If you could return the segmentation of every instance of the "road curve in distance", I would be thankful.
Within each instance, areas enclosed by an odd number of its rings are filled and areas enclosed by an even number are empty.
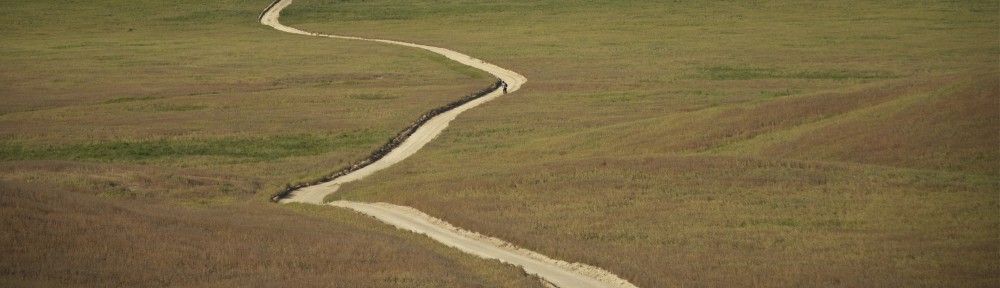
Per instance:
[[[443,244],[480,257],[497,260],[519,266],[527,272],[538,276],[548,284],[558,287],[637,287],[605,270],[584,264],[556,260],[535,252],[517,247],[507,242],[455,227],[446,222],[428,215],[414,208],[384,203],[366,203],[347,201],[334,201],[327,205],[354,210],[401,229],[425,235]],[[325,196],[335,192],[342,184],[358,180],[401,161],[412,155],[440,134],[460,113],[504,95],[503,91],[498,90],[433,117],[421,126],[399,146],[374,163],[328,182],[297,189],[279,202],[284,203],[299,203],[322,204]],[[397,41],[312,33],[283,25],[278,21],[281,10],[291,4],[293,0],[277,0],[260,15],[260,23],[285,32],[310,36],[377,42],[412,47],[431,51],[468,66],[490,73],[508,84],[508,93],[517,91],[528,79],[517,73],[455,51],[443,48]]]
[[[296,202],[322,204],[324,197],[337,191],[342,184],[358,180],[397,163],[414,154],[426,144],[439,135],[458,114],[504,95],[502,91],[498,90],[443,113],[433,118],[420,127],[407,139],[399,146],[377,161],[363,168],[328,182],[301,188],[292,192],[279,202],[285,203]],[[527,81],[525,77],[515,72],[449,49],[431,46],[398,41],[333,35],[309,32],[286,26],[279,22],[280,12],[293,2],[289,0],[280,0],[273,3],[260,17],[260,22],[277,30],[295,34],[338,39],[355,40],[377,42],[423,49],[442,55],[454,61],[489,73],[502,80],[508,84],[508,93],[516,92]]]

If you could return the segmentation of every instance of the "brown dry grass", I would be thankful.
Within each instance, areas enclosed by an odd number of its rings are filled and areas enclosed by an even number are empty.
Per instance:
[[[696,286],[847,286],[991,287],[1000,284],[1000,229],[1000,149],[1000,94],[999,87],[996,1],[850,2],[780,1],[776,2],[664,1],[613,2],[522,1],[429,6],[420,1],[348,3],[327,9],[317,1],[299,1],[304,13],[298,20],[308,29],[431,43],[476,55],[524,74],[530,80],[521,91],[467,113],[419,154],[379,174],[342,188],[340,198],[363,201],[385,201],[415,207],[459,226],[501,238],[554,257],[602,266],[642,287]],[[336,18],[378,12],[393,19],[370,21]],[[473,15],[447,16],[451,10],[474,11]]]
[[[441,57],[397,47],[287,35],[256,23],[256,16],[271,0],[235,1],[83,1],[5,1],[6,17],[0,20],[4,41],[0,42],[0,189],[0,286],[95,286],[192,286],[453,287],[540,286],[537,278],[525,276],[522,270],[460,253],[417,235],[405,233],[353,213],[322,207],[264,205],[269,194],[288,182],[314,178],[364,156],[424,112],[489,85],[494,79],[455,67]]]
[[[288,286],[307,287],[516,287],[540,286],[537,278],[525,275],[519,268],[490,261],[476,259],[440,245],[425,237],[397,230],[351,212],[321,207],[298,206],[289,208],[265,204],[201,205],[163,206],[62,191],[36,183],[32,185],[0,182],[0,227],[4,232],[1,237],[0,285],[22,287],[107,287],[111,286],[152,287]]]
[[[412,206],[467,228],[511,241],[545,254],[604,267],[643,287],[684,286],[919,286],[986,287],[998,284],[997,237],[1000,212],[997,152],[1000,98],[994,74],[961,73],[914,85],[894,81],[842,93],[825,93],[634,121],[535,139],[525,133],[542,133],[527,125],[506,123],[485,113],[453,128],[422,155],[362,182],[345,187],[343,198],[365,201],[387,201]],[[879,100],[872,104],[811,105],[822,98]],[[742,136],[725,131],[746,131]]]
[[[913,92],[898,101],[859,113],[855,117],[823,126],[763,150],[760,154],[768,156],[815,160],[835,159],[843,161],[961,172],[985,175],[1000,175],[1000,167],[996,160],[1000,158],[1000,150],[996,149],[1000,140],[998,112],[1000,105],[1000,75],[994,72],[952,75],[950,81],[920,92]]]

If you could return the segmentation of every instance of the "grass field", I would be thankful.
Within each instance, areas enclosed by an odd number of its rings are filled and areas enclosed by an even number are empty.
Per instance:
[[[1000,5],[995,1],[503,1],[360,1],[298,0],[283,13],[282,23],[309,31],[408,41],[453,49],[521,73],[530,80],[521,90],[461,115],[439,138],[399,165],[344,187],[334,198],[390,202],[414,207],[459,226],[503,239],[553,257],[603,267],[642,287],[697,286],[870,286],[991,287],[1000,285],[1000,48]],[[350,213],[317,207],[265,205],[266,198],[283,184],[320,176],[366,154],[425,111],[487,86],[494,79],[426,52],[370,43],[311,38],[277,32],[253,22],[268,0],[157,3],[119,1],[68,4],[49,1],[14,1],[0,23],[5,39],[0,46],[0,170],[3,222],[5,250],[0,282],[15,285],[207,285],[226,286],[342,283],[346,286],[527,286],[539,283],[513,267],[472,258]]]
[[[245,203],[226,205],[191,203],[184,205],[153,205],[136,201],[124,201],[77,193],[57,193],[51,187],[2,182],[4,197],[0,199],[0,225],[4,226],[0,285],[11,287],[197,286],[398,287],[516,287],[539,286],[537,278],[526,276],[520,268],[477,259],[438,244],[425,237],[401,231],[348,211],[310,206],[281,207],[259,203]]]
[[[0,19],[4,41],[0,42],[0,225],[1,235],[0,286],[191,286],[510,287],[539,286],[539,281],[514,267],[469,256],[354,213],[321,207],[278,206],[267,203],[268,196],[284,184],[323,175],[366,155],[424,112],[492,84],[493,78],[454,65],[437,56],[394,47],[287,35],[256,23],[257,15],[272,1],[76,1],[5,1],[6,18]]]
[[[0,110],[0,157],[4,162],[60,160],[97,163],[136,164],[180,174],[199,169],[221,172],[261,186],[236,189],[241,193],[255,193],[333,171],[381,144],[421,113],[491,84],[491,78],[446,64],[444,58],[399,48],[283,35],[245,18],[260,12],[253,2],[236,1],[207,4],[172,2],[168,4],[100,3],[72,5],[73,9],[53,9],[54,2],[11,2],[11,17],[3,20],[7,39],[3,45],[0,93],[8,97]],[[158,195],[178,187],[163,188],[155,183],[122,183],[148,195]],[[230,195],[207,195],[218,187],[191,185],[197,197]],[[149,20],[146,11],[165,11]],[[16,171],[12,174],[36,174],[40,171]],[[15,171],[28,165],[15,164]]]
[[[415,207],[457,225],[504,239],[554,257],[602,266],[642,287],[697,286],[915,286],[988,287],[1000,284],[1000,149],[1000,87],[997,2],[993,1],[861,1],[684,2],[634,1],[508,1],[501,3],[409,1],[336,2],[300,0],[286,12],[286,24],[314,31],[404,40],[448,47],[502,65],[527,76],[530,82],[519,92],[468,113],[419,154],[397,166],[347,187],[332,198],[366,201],[385,201]]]

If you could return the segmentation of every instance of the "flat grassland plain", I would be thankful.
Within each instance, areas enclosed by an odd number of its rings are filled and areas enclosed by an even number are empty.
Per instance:
[[[521,73],[531,81],[521,90],[463,114],[436,140],[403,163],[342,188],[333,198],[389,202],[414,207],[466,229],[494,236],[551,257],[603,267],[641,287],[690,286],[997,286],[1000,282],[1000,72],[997,1],[690,1],[661,3],[657,1],[298,1],[283,12],[282,23],[308,31],[406,41],[453,49]],[[493,78],[418,50],[362,42],[323,40],[276,32],[253,21],[268,1],[212,1],[56,3],[52,1],[10,2],[0,47],[0,176],[3,180],[0,217],[4,232],[0,276],[5,283],[214,284],[268,283],[361,286],[525,286],[539,283],[512,267],[475,259],[348,212],[320,207],[263,205],[264,200],[282,184],[320,176],[364,155],[427,110],[488,85]]]

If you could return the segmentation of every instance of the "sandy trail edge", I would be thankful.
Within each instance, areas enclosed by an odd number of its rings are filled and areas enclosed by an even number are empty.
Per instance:
[[[559,287],[637,287],[605,270],[584,264],[556,260],[535,252],[518,247],[505,241],[458,228],[442,220],[430,216],[414,208],[383,203],[365,203],[345,201],[334,201],[328,205],[351,209],[370,216],[401,229],[425,235],[443,244],[483,258],[495,259],[522,267],[526,272],[539,276],[549,283]],[[375,172],[386,168],[412,155],[441,133],[458,114],[503,95],[502,91],[498,90],[434,117],[418,129],[398,147],[379,160],[363,168],[328,182],[300,189],[289,194],[281,203],[295,202],[321,204],[325,196],[335,192],[341,184],[361,179]],[[441,55],[468,66],[485,71],[508,83],[508,92],[516,92],[527,79],[520,74],[448,49],[398,41],[331,35],[308,32],[283,25],[278,21],[281,10],[291,4],[293,0],[280,0],[271,4],[262,14],[259,20],[263,24],[284,32],[312,36],[378,42],[424,49]]]
[[[398,228],[425,235],[443,244],[483,258],[494,259],[521,267],[527,272],[533,274],[558,287],[636,287],[630,283],[602,269],[584,264],[567,262],[550,258],[544,255],[518,247],[506,241],[458,228],[444,221],[428,215],[414,208],[385,203],[365,203],[345,201],[333,201],[327,205],[351,209],[373,217]]]

